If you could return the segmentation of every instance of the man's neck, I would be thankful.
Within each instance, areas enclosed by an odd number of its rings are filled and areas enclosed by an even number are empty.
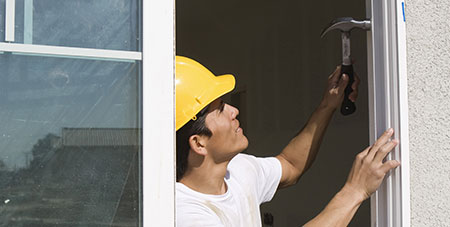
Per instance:
[[[224,180],[227,171],[227,167],[229,162],[225,162],[217,164],[210,162],[204,161],[198,166],[189,166],[186,172],[182,178],[179,182],[196,191],[204,194],[221,195],[227,192],[227,186]]]

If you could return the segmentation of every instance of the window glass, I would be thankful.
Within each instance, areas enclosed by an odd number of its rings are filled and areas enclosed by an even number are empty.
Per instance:
[[[41,45],[49,45],[92,48],[118,50],[141,51],[138,49],[139,37],[138,35],[140,14],[138,10],[139,1],[135,0],[25,0],[16,0],[16,43],[30,43]]]
[[[5,38],[5,6],[5,0],[0,0],[0,42],[4,42]]]
[[[1,79],[0,88],[0,226],[138,226],[140,210],[140,158],[141,154],[140,87],[140,63],[116,62],[17,55],[3,52],[0,56]]]

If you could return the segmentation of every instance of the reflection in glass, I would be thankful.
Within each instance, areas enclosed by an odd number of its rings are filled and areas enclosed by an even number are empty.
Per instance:
[[[114,62],[15,55],[10,53],[0,54],[1,81],[0,86],[0,226],[138,226],[140,210],[140,168],[141,142],[139,68],[139,63]]]
[[[0,42],[4,42],[5,38],[5,15],[4,17],[5,9],[5,0],[0,0]]]
[[[119,50],[139,51],[138,46],[139,39],[138,36],[139,23],[138,0],[64,0],[16,0],[16,43],[31,43],[41,45],[49,45],[104,49]],[[27,23],[27,18],[32,21]]]

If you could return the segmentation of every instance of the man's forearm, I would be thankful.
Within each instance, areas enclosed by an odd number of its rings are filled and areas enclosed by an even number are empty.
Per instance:
[[[280,155],[294,166],[298,171],[299,177],[310,167],[316,156],[318,151],[327,127],[335,110],[336,109],[328,107],[322,102],[317,109],[313,113],[304,128],[300,132],[299,134],[295,136],[283,150]]]
[[[359,207],[365,198],[361,195],[359,195],[348,188],[344,186],[342,190],[338,192],[326,207],[320,214],[310,221],[303,226],[308,227],[321,227],[332,226],[334,227],[347,226],[353,217]]]
[[[281,188],[295,184],[303,173],[310,167],[316,156],[326,130],[333,114],[337,108],[341,105],[344,95],[344,91],[348,81],[348,76],[340,74],[340,68],[338,67],[328,79],[328,84],[321,102],[319,106],[313,113],[305,126],[298,135],[294,137],[277,157],[282,165],[282,176],[279,187]],[[356,97],[358,80],[356,76],[355,82],[351,87],[355,89],[351,94],[355,99]]]

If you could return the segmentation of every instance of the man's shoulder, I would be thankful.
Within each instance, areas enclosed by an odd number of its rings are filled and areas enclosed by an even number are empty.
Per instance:
[[[254,170],[260,168],[264,165],[272,165],[275,163],[280,162],[274,157],[257,157],[253,155],[241,153],[240,153],[234,157],[230,162],[228,166],[228,169],[237,169]]]
[[[229,164],[229,166],[231,165],[235,165],[244,163],[248,163],[248,164],[256,162],[257,159],[258,158],[254,156],[249,154],[240,153],[233,157]]]
[[[238,184],[246,191],[250,191],[257,195],[257,200],[259,203],[270,201],[278,186],[281,176],[281,164],[277,158],[273,157],[256,157],[252,155],[243,154],[239,154],[229,163],[228,173],[230,177],[230,181],[234,180]]]
[[[252,155],[240,153],[233,158],[230,162],[227,168],[227,176],[242,183],[247,183],[245,182],[256,180],[260,174],[261,170],[265,164],[262,161],[263,158],[260,158]]]
[[[193,202],[191,201],[201,200],[205,195],[192,189],[191,189],[182,183],[178,182],[177,181],[175,185],[176,193],[176,197],[177,201],[185,201],[185,200],[189,201]]]

